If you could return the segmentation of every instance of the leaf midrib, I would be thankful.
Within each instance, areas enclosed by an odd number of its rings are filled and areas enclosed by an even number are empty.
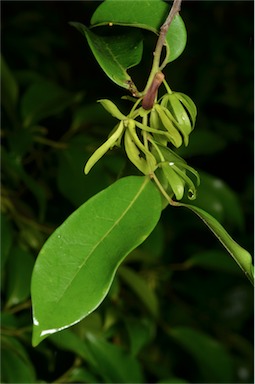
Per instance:
[[[55,304],[58,304],[61,300],[71,285],[78,275],[80,273],[81,273],[83,268],[88,260],[97,248],[104,240],[113,230],[120,222],[124,217],[141,194],[145,187],[149,181],[147,177],[144,182],[141,186],[137,193],[124,211],[119,218],[105,234],[100,239],[91,250],[87,256],[79,267],[77,271],[74,275],[72,279],[70,281],[66,286],[61,295],[57,301],[55,301]]]

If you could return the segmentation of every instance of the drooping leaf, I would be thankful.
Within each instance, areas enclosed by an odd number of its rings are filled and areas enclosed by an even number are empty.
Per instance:
[[[149,0],[143,1],[131,0],[125,1],[107,0],[98,6],[91,19],[91,26],[95,27],[101,25],[112,25],[113,24],[140,28],[148,30],[158,34],[161,26],[164,22],[170,10],[170,8],[168,4],[160,0]],[[187,36],[184,23],[180,15],[176,15],[170,26],[169,30],[166,37],[166,47],[169,54],[168,61],[166,62],[171,62],[181,55],[186,45]]]
[[[108,292],[117,268],[125,256],[145,240],[158,222],[161,211],[161,200],[159,192],[147,177],[131,176],[119,180],[109,187],[94,196],[79,208],[55,231],[42,248],[35,265],[32,278],[33,328],[33,345],[37,345],[44,338],[76,323],[97,308]]]
[[[117,84],[122,87],[129,89],[129,84],[131,79],[126,70],[138,64],[141,60],[143,47],[142,44],[142,37],[139,30],[134,30],[124,34],[115,36],[100,36],[90,31],[87,27],[80,23],[72,22],[70,24],[79,30],[87,39],[89,45],[96,59],[101,67],[110,79]]]
[[[245,274],[252,284],[254,284],[254,270],[252,262],[252,258],[249,252],[243,248],[231,238],[231,237],[223,227],[216,219],[206,212],[200,208],[188,204],[178,203],[177,205],[185,207],[189,209],[202,219],[202,220],[209,228],[215,235],[227,250],[234,259]]]
[[[174,327],[169,330],[169,335],[194,358],[202,375],[203,382],[231,383],[233,379],[233,367],[231,358],[226,349],[219,342],[203,332],[187,327]]]

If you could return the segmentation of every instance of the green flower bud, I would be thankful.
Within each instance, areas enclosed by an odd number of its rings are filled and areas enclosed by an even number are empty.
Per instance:
[[[168,113],[167,109],[158,104],[156,104],[154,108],[158,114],[161,121],[164,127],[168,132],[171,138],[171,143],[177,148],[181,146],[182,142],[182,138],[179,132],[176,128],[173,122]]]
[[[121,113],[117,107],[112,101],[106,99],[102,99],[97,101],[100,103],[101,103],[104,108],[114,117],[120,120],[122,120],[126,119],[126,116]]]
[[[124,131],[124,124],[122,120],[118,125],[114,133],[109,137],[107,141],[98,148],[92,155],[87,162],[84,169],[85,174],[87,174],[94,165],[108,150],[112,148],[117,144],[118,144],[118,140],[121,138]]]
[[[162,106],[168,110],[168,116],[183,135],[184,141],[185,146],[187,146],[189,141],[189,136],[194,127],[197,111],[195,105],[191,99],[187,96],[183,94],[176,92],[171,92],[173,93],[168,93],[163,96],[160,103]]]

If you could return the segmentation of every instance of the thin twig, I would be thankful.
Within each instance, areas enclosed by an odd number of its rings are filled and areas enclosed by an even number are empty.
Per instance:
[[[160,68],[160,60],[163,47],[165,43],[166,36],[170,26],[175,16],[180,12],[182,0],[174,0],[170,11],[165,21],[162,25],[160,29],[160,33],[157,41],[154,53],[154,58],[153,62],[152,67],[148,81],[143,93],[146,94],[148,91],[153,81],[155,76],[158,71],[163,69],[164,65],[163,64]]]

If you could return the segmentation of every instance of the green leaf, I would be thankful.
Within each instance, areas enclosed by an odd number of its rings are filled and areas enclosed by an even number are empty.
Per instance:
[[[1,345],[2,352],[1,355],[1,383],[35,383],[35,374],[33,366],[30,361],[24,348],[20,342],[14,338],[10,337],[2,336]]]
[[[87,334],[88,343],[88,347],[93,355],[97,364],[97,369],[100,373],[104,380],[104,382],[111,383],[144,383],[143,379],[141,369],[136,359],[130,355],[119,346],[109,343],[102,339],[97,338],[91,334]]]
[[[18,87],[15,78],[14,78],[12,73],[6,63],[4,59],[1,54],[1,97],[2,95],[1,101],[10,117],[14,112],[16,107],[18,96]]]
[[[133,356],[137,356],[141,349],[147,344],[148,344],[152,337],[155,333],[155,322],[147,320],[146,318],[142,319],[137,319],[128,317],[125,319],[125,323],[129,337],[131,354]]]
[[[93,365],[96,365],[96,361],[87,346],[85,342],[77,335],[69,329],[67,329],[63,331],[64,332],[54,334],[50,336],[49,340],[55,345],[59,348],[63,350],[70,351],[77,355],[81,357],[86,361]]]
[[[25,171],[22,164],[21,159],[14,154],[6,151],[6,150],[3,146],[1,149],[2,168],[7,175],[16,182],[22,180],[29,190],[32,192],[36,199],[38,204],[40,221],[43,217],[45,212],[46,206],[46,199],[45,190],[40,186],[38,182]]]
[[[89,30],[87,27],[80,23],[72,22],[71,25],[78,29],[87,39],[89,45],[96,59],[101,67],[110,79],[117,84],[122,87],[129,89],[129,84],[132,80],[128,74],[126,70],[138,64],[141,60],[143,47],[142,44],[142,37],[139,30],[135,30],[118,36],[99,36]]]
[[[149,0],[143,1],[131,0],[125,1],[105,0],[95,11],[91,19],[91,25],[94,27],[101,25],[109,25],[109,23],[120,25],[140,28],[148,30],[158,34],[161,26],[164,22],[170,10],[170,8],[168,4],[160,0]],[[184,23],[182,19],[179,15],[176,15],[170,26],[169,30],[166,37],[166,47],[169,54],[167,62],[170,62],[176,59],[183,51],[186,45],[187,35]]]
[[[34,259],[30,253],[18,247],[14,247],[11,252],[7,267],[8,272],[7,287],[7,301],[6,306],[9,307],[20,303],[27,299],[30,295],[30,282],[33,268],[34,264]]]
[[[132,289],[142,302],[147,308],[153,316],[158,317],[159,313],[159,307],[157,298],[155,294],[146,283],[146,281],[139,276],[139,274],[133,271],[129,268],[125,266],[121,266],[118,273],[128,286]]]
[[[33,307],[33,345],[37,345],[44,338],[76,323],[97,308],[108,292],[116,271],[125,256],[144,241],[158,222],[161,211],[161,198],[159,192],[148,177],[138,176],[131,176],[119,180],[109,187],[94,196],[79,208],[55,231],[42,248],[35,265],[32,278],[32,286],[31,290]]]
[[[56,84],[46,80],[44,80],[33,84],[27,89],[21,101],[21,115],[23,119],[23,124],[25,128],[39,122],[43,119],[48,117],[59,113],[65,109],[69,105],[80,100],[82,96],[81,94],[75,94],[68,92]]]
[[[193,211],[196,215],[200,217],[203,221],[215,235],[227,250],[234,259],[239,266],[243,271],[252,284],[254,284],[253,266],[252,262],[252,258],[249,252],[247,251],[234,241],[231,237],[218,221],[213,217],[209,214],[203,210],[197,207],[190,205],[181,203],[177,203],[178,206],[182,206],[187,208]]]
[[[13,229],[10,220],[9,221],[6,215],[4,215],[1,211],[1,270],[3,271],[6,262],[8,258],[12,243],[13,237]]]
[[[195,254],[191,257],[184,263],[188,268],[196,266],[209,270],[221,271],[225,273],[231,273],[243,276],[243,275],[240,269],[233,259],[229,258],[228,254],[222,250],[214,249],[209,250],[200,252]]]
[[[231,383],[233,379],[233,368],[232,361],[229,354],[221,344],[206,334],[205,334],[200,331],[185,327],[174,327],[169,330],[169,335],[190,354],[196,361],[199,369],[202,375],[203,382]]]
[[[227,224],[231,225],[231,229],[235,227],[239,230],[244,230],[244,218],[240,204],[236,195],[228,186],[225,182],[218,178],[204,172],[199,172],[201,181],[198,192],[197,197],[195,201],[195,205],[202,209],[206,210],[210,214],[216,219],[223,224]]]
[[[58,151],[57,155],[59,161],[57,179],[58,187],[64,197],[65,196],[76,208],[82,204],[89,198],[104,188],[108,186],[109,180],[105,171],[103,162],[99,162],[92,172],[90,172],[86,177],[84,174],[84,165],[89,157],[86,148],[88,139],[82,135],[77,135],[74,139],[70,140],[67,148],[63,151]]]

